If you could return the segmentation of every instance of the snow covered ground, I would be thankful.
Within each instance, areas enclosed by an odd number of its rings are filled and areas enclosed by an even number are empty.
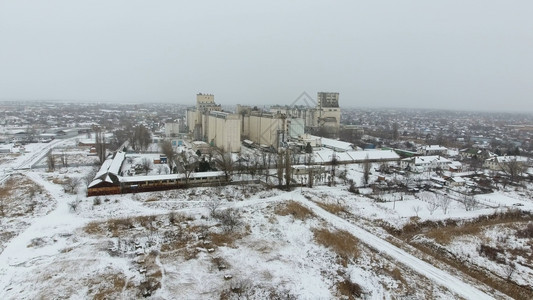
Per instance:
[[[257,185],[204,188],[147,193],[93,197],[87,198],[81,185],[78,193],[66,193],[62,183],[69,177],[84,178],[94,168],[82,164],[86,158],[81,150],[71,149],[63,151],[69,154],[74,165],[49,172],[44,168],[19,171],[19,175],[13,174],[11,168],[31,161],[43,148],[28,146],[29,151],[13,159],[3,160],[2,168],[9,171],[4,188],[10,209],[2,218],[2,234],[0,260],[0,299],[69,298],[74,299],[97,298],[117,298],[128,299],[149,296],[156,299],[268,298],[295,298],[299,299],[336,298],[353,295],[374,299],[389,299],[401,297],[420,299],[476,299],[505,298],[502,294],[456,272],[441,269],[390,243],[384,231],[362,228],[364,221],[400,228],[412,221],[470,220],[521,204],[520,208],[529,210],[533,202],[525,191],[510,191],[478,196],[481,205],[472,210],[466,210],[460,199],[451,200],[446,210],[431,208],[431,202],[439,200],[439,195],[430,192],[367,195],[371,190],[360,189],[360,195],[347,192],[346,180],[362,182],[362,169],[358,164],[339,167],[337,174],[345,173],[345,179],[338,178],[334,187],[297,188],[290,193]],[[449,243],[449,249],[458,256],[474,252],[482,242],[493,247],[506,235],[509,249],[526,250],[531,240],[515,238],[516,232],[524,228],[525,224],[513,229],[499,226],[487,228],[481,236],[464,236]],[[512,276],[519,284],[526,284],[533,279],[526,256],[513,260],[518,264]],[[490,270],[503,276],[508,270],[480,255],[474,262],[480,265],[490,265]],[[345,213],[334,213],[323,208],[320,203],[338,204]],[[356,239],[348,243],[343,241],[344,233]],[[29,188],[36,191],[29,197]],[[506,253],[506,260],[514,254]],[[15,182],[25,182],[17,187]]]
[[[27,176],[50,192],[57,202],[57,207],[47,215],[35,219],[29,227],[10,242],[0,256],[0,282],[2,299],[21,298],[36,298],[45,294],[52,298],[80,298],[101,296],[135,298],[150,289],[150,284],[156,283],[152,298],[172,299],[176,295],[185,298],[214,298],[223,293],[234,295],[243,294],[259,298],[288,295],[298,298],[330,298],[340,296],[339,285],[347,280],[361,286],[361,292],[372,298],[387,298],[397,294],[420,296],[453,297],[454,293],[436,285],[423,286],[426,279],[363,244],[358,245],[359,254],[349,258],[345,264],[334,251],[316,242],[313,233],[314,228],[324,228],[335,231],[327,214],[326,218],[312,214],[301,219],[275,212],[287,201],[294,199],[305,201],[299,193],[283,193],[276,191],[263,191],[261,187],[249,200],[234,202],[224,200],[219,210],[230,207],[238,209],[241,223],[234,233],[229,234],[220,228],[219,222],[212,218],[205,207],[214,195],[207,189],[195,189],[190,207],[179,210],[172,210],[179,221],[171,221],[165,202],[150,201],[149,194],[111,197],[97,205],[91,205],[89,199],[83,201],[75,213],[68,205],[77,195],[66,196],[60,187],[44,179],[46,173],[28,172]],[[119,218],[130,218],[133,224],[115,233],[107,230],[96,231],[93,226]],[[221,193],[230,198],[232,189],[223,189]],[[144,221],[146,216],[152,216],[149,225]],[[170,233],[179,232],[179,239]],[[121,207],[120,213],[112,207]],[[232,234],[238,236],[232,243]],[[226,274],[233,278],[225,279]],[[55,289],[60,284],[63,288]]]

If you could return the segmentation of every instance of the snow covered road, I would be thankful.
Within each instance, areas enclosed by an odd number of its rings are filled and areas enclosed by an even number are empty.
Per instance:
[[[338,229],[344,230],[349,232],[365,244],[411,268],[416,272],[424,276],[434,282],[447,288],[458,295],[467,299],[493,299],[493,297],[466,283],[459,278],[428,263],[412,255],[384,240],[357,226],[343,219],[328,212],[312,202],[306,199],[298,193],[294,193],[294,199],[310,209],[318,216],[322,218]]]

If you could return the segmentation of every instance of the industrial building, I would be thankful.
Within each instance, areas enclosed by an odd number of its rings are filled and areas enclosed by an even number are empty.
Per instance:
[[[337,138],[339,133],[340,121],[339,93],[318,92],[316,106],[272,106],[269,111],[261,110],[256,107],[237,105],[236,114],[222,111],[221,106],[215,103],[213,94],[198,94],[195,108],[187,111],[187,125],[193,140],[206,142],[211,145],[221,148],[227,151],[236,152],[240,151],[241,140],[248,140],[266,149],[276,150],[287,145],[291,141],[297,141],[300,136],[307,132],[326,137]]]
[[[240,115],[223,112],[221,106],[214,101],[214,95],[210,94],[205,94],[199,93],[197,95],[196,108],[187,110],[187,124],[189,132],[192,134],[193,140],[206,142],[213,146],[219,147],[225,151],[236,152],[240,152],[241,139],[240,120]]]

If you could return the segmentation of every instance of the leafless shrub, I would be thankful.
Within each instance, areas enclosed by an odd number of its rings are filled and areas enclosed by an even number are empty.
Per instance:
[[[207,207],[210,213],[210,216],[214,218],[216,217],[218,209],[222,203],[222,200],[219,198],[213,198],[213,199],[207,202]]]
[[[352,193],[357,194],[359,193],[358,189],[356,187],[355,182],[351,179],[348,180],[349,188],[348,186],[348,191]]]
[[[80,183],[80,179],[78,178],[66,177],[62,184],[63,188],[66,193],[74,194],[76,193],[76,189]]]
[[[185,216],[181,214],[174,211],[173,211],[169,213],[169,220],[170,224],[174,224],[173,225],[181,222],[185,220]]]
[[[241,225],[240,216],[240,215],[237,210],[233,209],[229,208],[231,209],[226,209],[222,211],[217,214],[217,217],[220,221],[223,227],[226,232],[233,232],[235,228]]]
[[[488,258],[489,260],[494,261],[501,263],[502,263],[506,262],[501,257],[502,254],[503,256],[503,250],[495,248],[485,244],[481,244],[478,250],[479,254]]]
[[[497,242],[501,244],[503,244],[507,243],[507,242],[509,238],[509,236],[507,235],[498,235],[497,238]]]
[[[504,266],[504,273],[506,277],[506,280],[509,281],[511,280],[512,276],[516,270],[516,265],[514,262],[510,262]]]
[[[73,201],[68,203],[69,208],[71,212],[76,212],[79,204],[79,201],[75,200]]]
[[[252,285],[251,281],[247,280],[241,280],[232,280],[230,283],[228,288],[222,291],[220,295],[220,299],[249,299],[253,298],[255,291],[257,288]]]
[[[92,182],[96,175],[98,171],[98,168],[94,167],[88,172],[88,173],[83,176],[84,182],[85,180],[86,185],[88,185]]]

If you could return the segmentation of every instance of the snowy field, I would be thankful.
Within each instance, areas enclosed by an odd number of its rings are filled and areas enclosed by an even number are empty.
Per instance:
[[[361,186],[363,171],[360,165],[339,166],[334,186],[299,187],[290,192],[267,188],[261,185],[241,185],[86,198],[84,188],[89,174],[94,174],[93,156],[86,156],[86,149],[77,149],[73,140],[64,142],[53,154],[67,155],[69,163],[50,172],[43,166],[28,170],[12,171],[13,167],[28,163],[43,147],[28,145],[27,152],[2,160],[1,167],[7,175],[1,189],[2,209],[0,249],[0,299],[33,299],[42,297],[56,299],[127,299],[149,297],[156,299],[209,299],[267,298],[312,299],[349,298],[355,296],[372,299],[457,299],[507,298],[503,294],[473,278],[456,272],[452,267],[438,268],[419,258],[407,244],[443,247],[455,259],[467,261],[520,285],[533,283],[531,268],[531,238],[527,236],[528,221],[483,223],[483,227],[469,232],[449,227],[452,238],[444,240],[431,230],[419,233],[413,241],[405,240],[405,246],[390,243],[390,229],[401,230],[409,225],[453,221],[459,224],[518,208],[530,211],[533,204],[528,189],[514,189],[476,196],[477,206],[467,210],[461,198],[441,192],[407,192],[376,193]],[[348,192],[348,181],[357,182],[359,194]],[[66,183],[79,178],[77,189],[70,191]],[[378,173],[373,171],[369,180],[376,181]],[[128,164],[137,165],[134,157]],[[450,198],[444,206],[442,198]],[[506,267],[512,261],[513,270]]]
[[[256,186],[245,202],[234,197],[243,192],[230,186],[221,190],[209,189],[191,189],[184,195],[172,191],[159,193],[161,200],[154,200],[152,194],[102,197],[100,204],[95,204],[93,199],[86,199],[73,211],[68,205],[77,195],[64,195],[59,186],[46,180],[51,174],[31,172],[30,178],[50,190],[58,202],[57,208],[47,215],[35,219],[30,227],[13,239],[0,256],[3,299],[18,298],[35,298],[45,294],[52,298],[121,297],[134,298],[149,294],[155,298],[171,299],[175,294],[186,298],[215,298],[225,295],[232,297],[243,295],[260,298],[291,296],[295,298],[334,298],[350,291],[383,299],[396,295],[452,297],[452,293],[439,286],[425,284],[426,279],[360,243],[350,245],[349,251],[332,248],[316,240],[317,230],[336,233],[336,229],[310,211],[301,214],[297,206],[294,212],[285,207],[289,200],[298,196]],[[234,208],[238,214],[238,224],[230,231],[216,218],[212,217],[207,207],[218,196],[221,200],[219,209],[222,213],[228,206]],[[59,285],[65,288],[55,289]]]

